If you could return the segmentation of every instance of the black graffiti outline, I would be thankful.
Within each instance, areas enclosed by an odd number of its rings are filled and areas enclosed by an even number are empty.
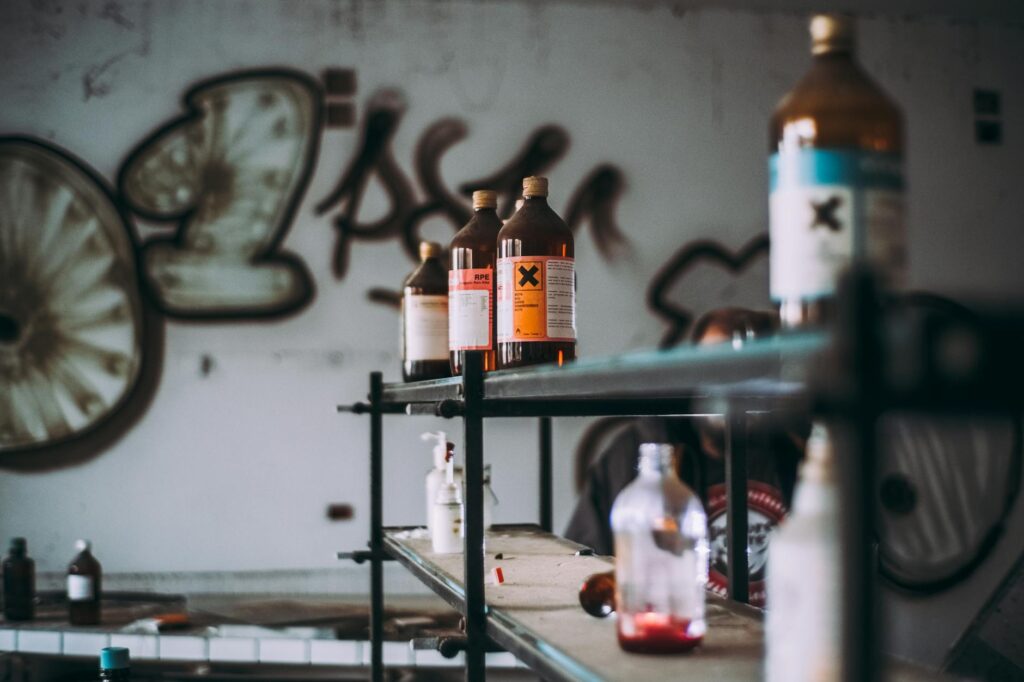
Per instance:
[[[141,306],[139,322],[139,370],[134,380],[120,398],[109,408],[104,416],[81,429],[61,438],[0,451],[0,468],[16,471],[41,472],[82,463],[91,459],[109,448],[128,432],[149,409],[162,375],[166,321],[143,291],[141,266],[141,243],[132,217],[106,180],[83,159],[61,146],[31,135],[0,135],[0,144],[14,142],[37,147],[56,156],[79,172],[108,202],[121,220],[131,256]]]
[[[135,145],[119,165],[116,182],[120,204],[129,212],[154,222],[177,222],[173,235],[148,238],[140,247],[140,262],[144,263],[143,256],[150,244],[165,243],[180,249],[184,246],[186,227],[196,208],[186,208],[176,213],[158,214],[130,204],[124,190],[127,172],[139,155],[158,139],[176,127],[189,125],[205,115],[191,101],[200,91],[220,85],[256,78],[277,78],[292,79],[310,90],[315,99],[312,116],[307,162],[297,176],[295,189],[285,203],[279,224],[260,252],[251,259],[251,263],[279,263],[292,267],[301,280],[303,291],[291,301],[256,311],[237,308],[184,312],[164,305],[143,271],[143,291],[160,312],[170,318],[200,321],[225,321],[279,318],[297,313],[309,305],[316,293],[314,278],[302,257],[294,252],[281,250],[280,246],[290,230],[318,163],[323,124],[323,90],[320,83],[307,73],[287,67],[268,68],[235,71],[203,79],[190,86],[181,97],[181,106],[186,113],[170,119],[156,128]]]
[[[628,250],[630,246],[629,240],[621,230],[615,218],[619,201],[625,190],[626,184],[623,172],[618,167],[608,163],[602,163],[589,173],[577,187],[569,201],[565,215],[567,224],[575,234],[584,220],[589,217],[590,233],[602,258],[606,261],[614,260],[621,250]]]
[[[670,348],[685,336],[695,317],[694,313],[687,308],[671,302],[667,295],[670,288],[699,264],[707,263],[719,266],[733,274],[740,274],[755,260],[768,254],[770,243],[766,232],[756,235],[735,251],[714,240],[698,239],[685,244],[657,271],[648,288],[646,298],[648,306],[656,315],[667,321],[670,325],[659,342],[659,348]]]
[[[460,185],[460,191],[465,196],[470,197],[473,191],[480,189],[491,189],[497,192],[501,200],[498,209],[498,215],[505,219],[512,215],[516,199],[521,196],[523,178],[530,176],[543,174],[565,155],[570,146],[570,135],[561,125],[545,124],[536,129],[522,146],[512,160],[489,176],[465,182]]]

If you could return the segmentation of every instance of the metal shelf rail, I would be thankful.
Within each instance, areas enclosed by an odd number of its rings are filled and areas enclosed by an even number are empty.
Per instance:
[[[871,483],[875,477],[876,421],[888,409],[979,411],[1017,409],[1022,405],[1024,378],[1024,316],[987,317],[968,328],[929,319],[914,322],[883,313],[883,303],[870,272],[854,271],[841,283],[837,319],[829,334],[796,334],[748,344],[739,349],[681,347],[670,351],[631,353],[610,358],[578,361],[564,367],[544,367],[483,373],[481,355],[468,352],[462,377],[405,384],[383,384],[381,372],[370,373],[369,401],[337,409],[370,416],[370,549],[338,555],[371,564],[371,674],[374,681],[382,680],[383,561],[395,559],[396,546],[385,542],[382,503],[383,415],[428,414],[464,420],[465,490],[464,598],[457,604],[465,618],[466,679],[484,680],[484,652],[495,645],[488,638],[488,609],[484,595],[483,471],[483,419],[493,417],[539,417],[540,527],[551,532],[552,416],[725,414],[729,598],[742,603],[748,599],[746,504],[746,415],[754,411],[789,411],[828,418],[835,431],[841,495],[844,580],[843,679],[850,681],[875,679],[879,661],[876,622],[875,574],[870,547],[874,537]]]

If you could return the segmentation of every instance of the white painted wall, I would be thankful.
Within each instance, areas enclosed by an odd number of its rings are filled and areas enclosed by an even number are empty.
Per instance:
[[[179,1],[114,5],[126,21],[114,21],[107,0],[32,3],[16,0],[0,3],[0,132],[32,134],[52,140],[87,160],[111,181],[126,152],[154,127],[180,113],[179,96],[193,81],[234,69],[285,64],[317,74],[330,65],[356,68],[360,105],[379,87],[398,86],[410,102],[394,151],[411,178],[412,148],[422,129],[442,116],[460,116],[470,122],[470,136],[447,154],[442,168],[450,187],[503,166],[537,125],[557,122],[571,131],[572,149],[550,174],[553,206],[564,209],[570,191],[595,164],[608,160],[622,167],[630,184],[617,216],[636,247],[631,262],[604,264],[584,231],[578,238],[580,354],[590,357],[655,344],[663,327],[643,306],[645,284],[670,253],[689,239],[708,236],[736,246],[767,226],[767,121],[772,107],[808,65],[805,19],[800,14],[693,8],[676,12],[662,4],[496,3],[418,1],[338,2]],[[148,413],[115,447],[87,464],[47,474],[0,473],[0,537],[26,535],[41,570],[61,570],[77,537],[89,536],[108,571],[236,570],[332,567],[334,550],[364,546],[367,534],[367,420],[334,414],[334,405],[363,397],[370,368],[397,379],[397,315],[364,300],[369,286],[397,286],[411,266],[394,243],[354,245],[350,275],[339,283],[329,272],[330,218],[315,218],[311,206],[330,189],[354,150],[358,133],[351,129],[326,133],[316,174],[285,246],[302,255],[315,277],[319,293],[312,306],[296,317],[269,324],[168,324],[163,381]],[[1024,245],[1024,133],[1024,30],[982,22],[874,17],[862,21],[861,53],[868,69],[902,104],[908,120],[911,284],[943,292],[993,297],[1024,293],[1024,270],[1016,263]],[[488,458],[494,465],[499,521],[531,520],[536,513],[535,426],[500,422],[487,425]],[[447,425],[421,417],[387,422],[386,523],[420,523],[423,474],[430,461],[417,433]],[[713,275],[680,286],[679,295],[696,304],[765,301],[766,271],[762,267],[734,286]],[[1005,144],[978,148],[973,141],[972,90],[977,87],[999,88],[1003,96]],[[583,422],[567,420],[556,425],[556,523],[563,526],[573,504],[570,455]],[[333,501],[352,502],[356,521],[334,525],[324,519],[324,506]],[[110,87],[107,95],[85,99],[82,79],[90,74]],[[385,210],[383,198],[371,190],[365,216]],[[427,227],[428,235],[447,237],[450,228],[439,222]],[[209,377],[198,371],[203,354],[215,360]],[[364,568],[343,567],[360,586]]]

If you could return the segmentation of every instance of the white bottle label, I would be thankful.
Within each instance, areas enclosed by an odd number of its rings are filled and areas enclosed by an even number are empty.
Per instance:
[[[463,506],[459,503],[450,503],[446,504],[435,504],[433,509],[432,548],[435,553],[446,554],[461,552],[463,548]]]
[[[454,351],[477,350],[491,350],[493,346],[491,335],[493,315],[492,289],[493,285],[493,271],[487,268],[453,270],[449,271],[449,348]]]
[[[872,263],[890,286],[898,288],[903,284],[905,265],[905,237],[902,198],[903,181],[899,155],[863,151],[799,149],[774,154],[770,160],[771,189],[770,200],[770,287],[772,300],[810,300],[834,295],[840,273],[857,259]]]
[[[411,361],[438,360],[448,360],[448,297],[443,295],[405,295],[403,299],[403,322],[405,351],[404,360]]]
[[[94,599],[95,594],[94,585],[94,581],[91,576],[75,575],[67,575],[67,596],[70,601],[89,601]]]

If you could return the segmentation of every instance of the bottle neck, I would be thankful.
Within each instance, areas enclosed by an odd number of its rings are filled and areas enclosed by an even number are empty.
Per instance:
[[[643,444],[640,448],[640,457],[638,469],[641,478],[658,479],[676,475],[674,464],[674,451],[672,445],[662,444]]]

